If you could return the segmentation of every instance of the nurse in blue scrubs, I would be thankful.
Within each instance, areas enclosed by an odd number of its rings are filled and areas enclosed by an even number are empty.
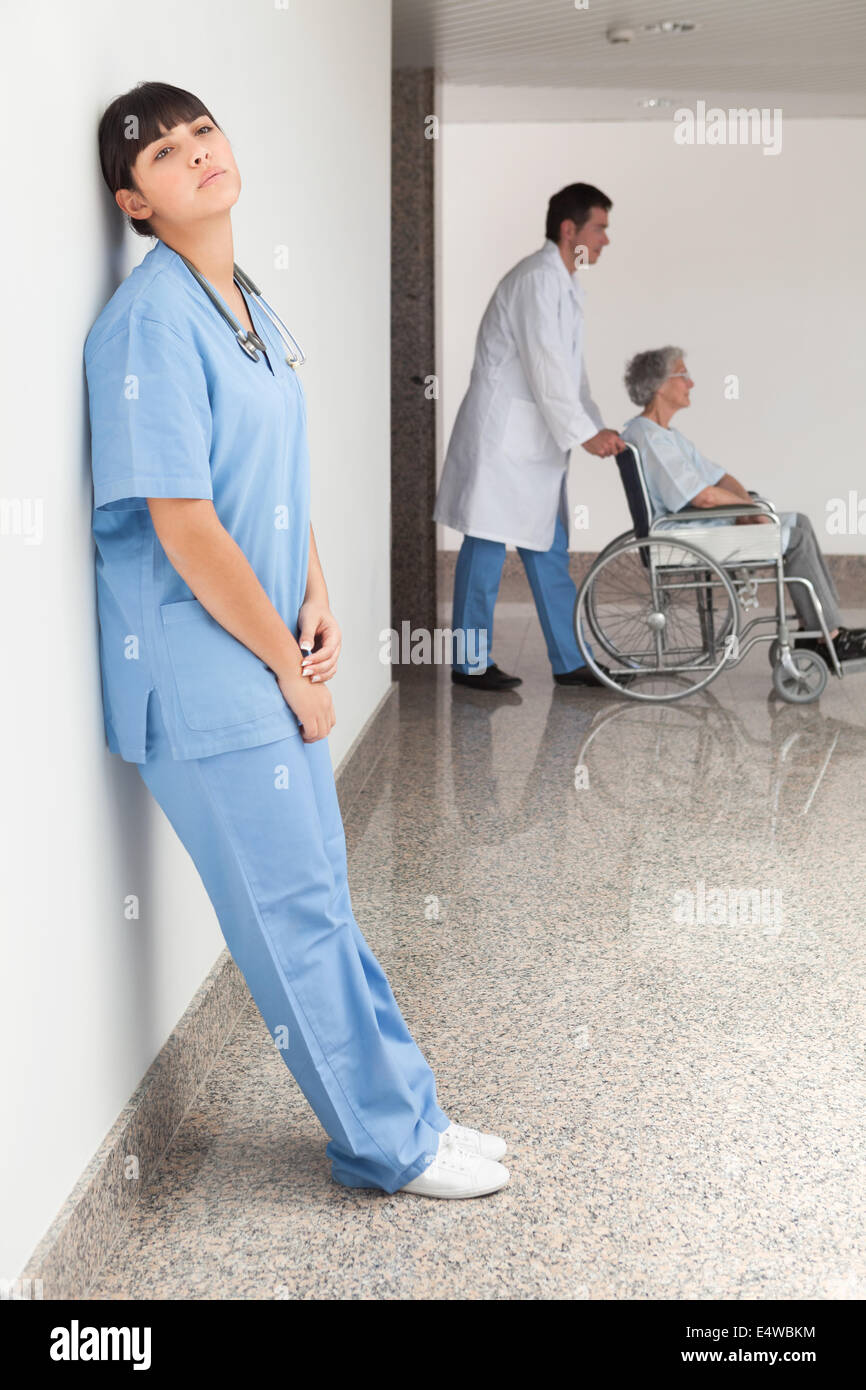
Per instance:
[[[341,635],[332,613],[309,519],[309,462],[304,391],[280,334],[256,299],[235,283],[231,212],[241,184],[230,142],[196,96],[165,84],[144,83],[110,103],[99,125],[99,151],[104,180],[134,230],[157,242],[113,294],[87,336],[84,355],[90,403],[99,637],[105,729],[109,749],[135,765],[195,862],[231,952],[283,1058],[328,1134],[332,1176],[343,1185],[460,1198],[494,1191],[508,1181],[502,1139],[451,1122],[437,1102],[434,1076],[408,1030],[388,982],[353,917],[347,880],[345,839],[327,740],[335,716],[327,681],[335,674]],[[243,329],[257,333],[266,350],[248,356],[191,266]]]

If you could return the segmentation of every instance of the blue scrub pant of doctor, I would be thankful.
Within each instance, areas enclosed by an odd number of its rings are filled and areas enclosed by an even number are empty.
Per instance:
[[[506,544],[466,535],[459,552],[455,572],[452,625],[453,631],[467,633],[465,655],[476,658],[478,663],[453,661],[453,670],[467,674],[478,674],[493,662],[492,649],[493,616],[506,552]],[[546,552],[517,547],[531,587],[553,672],[560,674],[586,665],[574,635],[574,613],[577,591],[569,573],[567,533],[558,514],[553,544]]]
[[[450,1121],[437,1102],[434,1075],[409,1032],[387,980],[353,916],[347,879],[346,845],[327,739],[306,743],[297,735],[256,747],[187,760],[173,760],[155,690],[148,711],[147,762],[136,767],[192,857],[218,918],[225,941],[288,1067],[328,1135],[332,1177],[345,1186],[395,1191],[427,1168]]]

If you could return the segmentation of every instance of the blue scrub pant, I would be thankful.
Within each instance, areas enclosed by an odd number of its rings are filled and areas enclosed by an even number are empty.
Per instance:
[[[531,587],[553,672],[560,674],[586,665],[574,635],[574,613],[577,591],[569,573],[566,530],[558,514],[553,544],[546,552],[517,547]],[[506,552],[506,544],[466,535],[459,552],[455,572],[452,627],[455,632],[486,634],[486,665],[474,668],[470,663],[454,661],[453,670],[469,674],[478,673],[493,662],[492,649],[493,614]],[[467,638],[466,654],[485,651],[484,637],[472,644]]]
[[[136,766],[192,858],[218,917],[224,939],[285,1062],[331,1140],[326,1147],[334,1180],[347,1186],[396,1191],[429,1166],[449,1119],[437,1103],[434,1075],[409,1032],[387,980],[353,916],[347,879],[346,843],[327,739],[307,743],[297,735],[256,747],[187,760],[173,760],[155,690],[148,709],[147,761]]]

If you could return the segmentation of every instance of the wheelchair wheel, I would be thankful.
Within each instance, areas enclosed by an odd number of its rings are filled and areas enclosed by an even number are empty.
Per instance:
[[[818,699],[826,686],[828,677],[828,667],[822,658],[815,652],[806,648],[792,649],[791,657],[798,674],[794,677],[788,672],[780,661],[774,666],[772,679],[774,688],[781,698],[789,703],[804,704]]]
[[[781,648],[780,641],[775,639],[768,644],[768,658],[770,665],[774,668],[779,659]],[[791,634],[792,639],[790,643],[793,650],[796,642],[796,633]]]
[[[586,610],[586,615],[592,636],[592,640],[598,643],[604,650],[608,657],[616,661],[620,659],[620,653],[612,647],[596,614],[591,601]],[[583,582],[589,577],[589,573],[605,560],[607,556],[622,547],[633,542],[635,538],[635,531],[631,531],[622,533],[616,537],[596,556],[592,566]],[[572,623],[576,624],[578,601],[576,599]]]
[[[631,530],[621,533],[610,541],[595,558],[593,564],[597,564],[601,560],[606,557],[608,553],[628,542],[635,540],[635,533],[633,528]]]
[[[712,587],[709,574],[699,577],[708,587],[696,590],[701,626],[702,643],[700,652],[684,664],[700,664],[703,652],[709,644],[722,645],[731,634],[734,627],[734,611],[726,604],[720,612],[714,608]],[[615,635],[606,629],[595,606],[599,596],[592,590],[587,601],[586,615],[592,637],[613,661],[622,662],[627,654],[615,645]],[[618,548],[625,548],[624,542],[634,542],[634,531],[619,536],[600,552],[596,558],[593,568],[607,558],[608,553]]]
[[[585,660],[601,682],[633,699],[655,702],[679,700],[707,686],[729,660],[728,636],[736,636],[739,618],[736,594],[728,575],[706,553],[678,538],[644,537],[625,541],[596,560],[580,589],[574,615],[575,636]],[[593,636],[613,662],[608,674],[601,670],[587,643]]]

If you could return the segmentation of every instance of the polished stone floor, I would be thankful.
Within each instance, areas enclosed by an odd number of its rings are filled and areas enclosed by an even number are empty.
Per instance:
[[[864,1229],[864,818],[866,814],[866,675],[831,681],[817,706],[792,707],[770,697],[770,671],[764,647],[687,702],[643,708],[605,691],[554,687],[534,609],[528,603],[500,602],[492,652],[499,665],[524,677],[519,690],[500,696],[451,686],[446,668],[406,668],[401,675],[399,734],[346,816],[354,913],[386,971],[405,1017],[436,1074],[439,1102],[454,1120],[504,1135],[511,1183],[487,1198],[456,1202],[344,1189],[331,1180],[323,1133],[250,1004],[90,1294],[94,1298],[401,1299],[862,1299],[866,1293]]]

